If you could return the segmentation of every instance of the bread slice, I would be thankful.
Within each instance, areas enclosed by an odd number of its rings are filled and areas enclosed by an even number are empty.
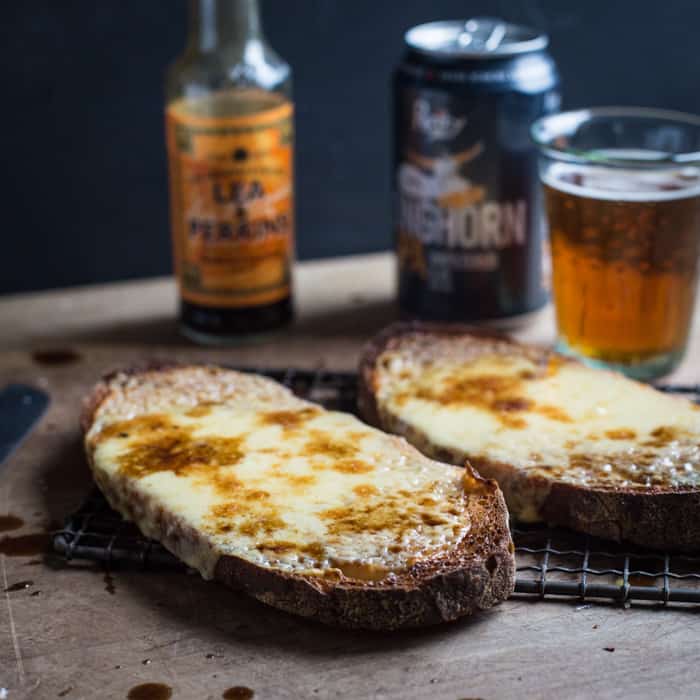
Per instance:
[[[512,516],[523,521],[547,521],[596,536],[674,550],[700,550],[700,408],[691,402],[662,392],[612,372],[593,369],[543,348],[520,344],[509,339],[463,327],[413,323],[393,325],[367,346],[360,367],[360,413],[369,423],[405,437],[428,456],[455,464],[471,463],[483,476],[499,481]]]
[[[513,591],[514,558],[503,497],[495,482],[483,480],[472,471],[430,461],[403,440],[367,426],[350,414],[331,412],[293,395],[284,387],[265,377],[206,366],[177,366],[115,373],[96,386],[87,401],[83,418],[86,452],[97,484],[115,509],[208,579],[216,579],[283,610],[337,625],[385,630],[448,621],[498,603]]]

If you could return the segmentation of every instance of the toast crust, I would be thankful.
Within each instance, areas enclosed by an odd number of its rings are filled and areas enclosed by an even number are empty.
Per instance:
[[[402,435],[429,457],[454,464],[464,464],[467,460],[482,475],[499,483],[513,511],[524,513],[520,518],[529,521],[545,521],[595,536],[620,542],[624,541],[652,548],[682,551],[700,550],[700,491],[686,486],[653,486],[643,491],[618,486],[580,485],[524,472],[509,464],[490,460],[482,456],[434,445],[426,434],[383,409],[377,402],[378,362],[385,351],[399,349],[410,336],[473,336],[480,339],[493,339],[495,346],[527,353],[544,364],[554,355],[562,362],[579,364],[576,360],[557,355],[550,349],[524,345],[504,336],[486,332],[468,326],[420,323],[394,323],[367,343],[360,362],[358,399],[361,416],[370,423],[387,431]]]
[[[472,527],[464,538],[445,553],[416,563],[390,583],[331,576],[308,575],[262,566],[235,555],[220,555],[214,569],[214,579],[282,610],[337,626],[382,630],[424,626],[452,620],[492,606],[508,597],[514,589],[515,565],[505,500],[496,482],[483,479],[469,467],[466,478],[470,480],[470,512]],[[158,540],[177,556],[207,544],[204,534],[193,528],[175,513],[165,511],[137,488],[117,487],[93,468],[98,485],[112,506],[125,516],[139,524],[146,512],[152,528],[145,534]],[[124,389],[156,376],[161,385],[189,370],[193,366],[158,363],[110,373],[95,386],[84,402],[81,424],[86,435],[103,409],[109,409],[110,403],[123,400]],[[223,383],[237,372],[210,367],[210,381]],[[405,441],[397,438],[397,448],[406,454],[415,452]],[[87,445],[88,462],[93,467],[91,450]]]

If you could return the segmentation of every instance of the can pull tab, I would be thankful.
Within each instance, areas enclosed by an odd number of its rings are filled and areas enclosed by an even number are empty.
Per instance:
[[[474,18],[466,21],[463,28],[458,37],[458,42],[461,47],[469,47],[479,51],[488,52],[496,51],[501,44],[507,33],[507,24],[501,20],[490,18]]]

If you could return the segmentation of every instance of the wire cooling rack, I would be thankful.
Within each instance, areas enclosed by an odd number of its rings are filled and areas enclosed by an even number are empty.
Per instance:
[[[600,540],[559,528],[536,525],[513,524],[511,528],[515,547],[517,575],[515,593],[542,599],[565,599],[587,602],[613,601],[620,603],[700,604],[700,553],[696,556],[645,550]],[[131,564],[144,569],[185,568],[183,564],[157,542],[144,537],[134,525],[125,521],[111,508],[96,488],[77,512],[68,518],[63,528],[53,535],[53,549],[67,560],[91,560],[103,562],[108,566]],[[296,394],[332,409],[354,412],[356,408],[356,374],[320,370],[255,370],[289,386]],[[696,401],[700,395],[700,386],[661,386],[662,390],[686,395]]]

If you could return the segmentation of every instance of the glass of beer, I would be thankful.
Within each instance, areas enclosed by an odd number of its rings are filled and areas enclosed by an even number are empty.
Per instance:
[[[638,108],[598,108],[557,114],[536,121],[531,133],[540,150],[540,174],[543,185],[551,244],[553,293],[559,337],[558,349],[595,365],[612,368],[638,379],[648,380],[667,374],[677,366],[684,353],[694,306],[700,244],[700,117],[667,111]]]

